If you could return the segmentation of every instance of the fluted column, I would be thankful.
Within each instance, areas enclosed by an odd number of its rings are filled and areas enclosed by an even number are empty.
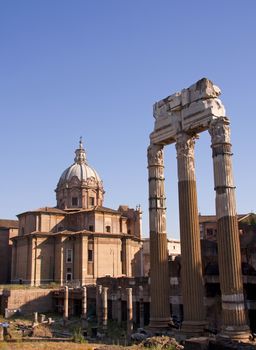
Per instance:
[[[212,139],[212,149],[214,172],[214,182],[216,194],[217,237],[218,245],[218,254],[220,286],[222,295],[222,333],[236,339],[241,339],[248,338],[249,334],[249,329],[247,325],[247,317],[245,307],[241,266],[241,257],[235,195],[235,188],[233,179],[232,162],[232,156],[230,138],[230,124],[228,118],[224,117],[214,120],[210,125],[209,131]]]
[[[194,158],[194,153],[195,137],[191,137],[184,133],[179,133],[176,138],[177,161],[178,169],[179,208],[180,220],[180,228],[181,250],[182,261],[181,270],[182,292],[183,301],[184,319],[182,326],[183,331],[189,333],[202,333],[206,324],[205,319],[204,296],[201,255],[199,222],[198,213],[196,184]]]
[[[166,227],[166,212],[164,184],[164,171],[163,146],[151,144],[148,149],[148,162],[149,184],[149,216],[150,238],[150,294],[151,298],[150,309],[150,328],[160,328],[167,327],[170,320],[169,287],[168,258],[167,244]]]

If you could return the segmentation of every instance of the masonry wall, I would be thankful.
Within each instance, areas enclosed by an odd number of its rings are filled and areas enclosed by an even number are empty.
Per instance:
[[[122,271],[121,260],[121,240],[116,238],[102,237],[95,237],[94,240],[94,278],[101,277],[107,275],[116,276],[121,275]]]
[[[34,312],[45,312],[52,311],[52,294],[53,290],[49,289],[36,289],[12,290],[3,290],[2,300],[1,313],[4,314],[4,308],[13,309],[20,309],[23,314],[30,314]]]
[[[37,280],[42,283],[46,283],[52,281],[53,281],[54,275],[54,243],[52,238],[45,237],[47,238],[37,238],[37,261],[40,261],[40,263],[37,270],[36,271],[36,276],[37,274],[36,280]]]
[[[12,253],[12,242],[10,239],[18,234],[18,229],[16,228],[1,228],[0,231],[0,284],[6,284],[10,283],[11,277],[11,273]]]
[[[17,277],[20,280],[26,281],[29,276],[28,277],[27,270],[28,266],[32,266],[28,260],[30,255],[28,242],[27,238],[23,238],[25,239],[21,239],[17,240],[17,248],[16,265],[15,272],[13,277],[14,281]]]
[[[95,232],[107,232],[106,226],[110,226],[110,232],[113,233],[120,233],[120,216],[114,215],[112,215],[108,213],[103,212],[103,213],[102,213],[99,212],[95,213]]]
[[[8,279],[8,270],[9,270],[8,266],[10,265],[11,247],[10,245],[9,247],[9,229],[0,229],[0,267],[1,265],[0,272],[0,284],[4,284],[7,283]]]
[[[62,215],[55,215],[45,214],[41,214],[40,220],[40,224],[39,230],[42,232],[56,232],[58,231],[58,227],[60,228],[64,226],[64,216]]]

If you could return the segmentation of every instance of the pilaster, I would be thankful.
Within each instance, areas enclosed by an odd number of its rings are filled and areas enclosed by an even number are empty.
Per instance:
[[[55,238],[55,281],[61,285],[62,286],[63,285],[64,267],[64,243],[65,237],[60,236]]]
[[[11,283],[14,283],[15,279],[16,281],[17,264],[17,241],[15,240],[13,240],[12,251],[12,257],[11,274]]]
[[[88,266],[88,237],[86,236],[81,235],[81,249],[80,253],[81,263],[81,276],[80,274],[81,285],[84,285],[85,283],[86,278],[88,275],[88,270],[87,272]]]

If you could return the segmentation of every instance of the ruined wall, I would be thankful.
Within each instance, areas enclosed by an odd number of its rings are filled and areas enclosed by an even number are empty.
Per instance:
[[[13,309],[20,309],[23,314],[30,314],[34,312],[43,312],[52,311],[52,294],[53,290],[49,289],[36,289],[12,290],[4,290],[2,298],[2,306],[1,313],[4,314],[4,308]]]

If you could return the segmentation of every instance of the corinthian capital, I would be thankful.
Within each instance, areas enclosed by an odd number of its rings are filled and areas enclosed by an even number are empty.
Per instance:
[[[163,146],[159,145],[151,144],[148,148],[147,156],[148,158],[148,165],[151,166],[162,166],[164,165],[163,154]]]
[[[229,122],[228,118],[224,117],[220,117],[214,120],[210,123],[209,132],[211,136],[212,140],[212,144],[219,144],[226,143],[230,144],[230,125],[229,127],[230,122]]]
[[[177,158],[181,157],[194,158],[194,149],[196,136],[190,136],[185,133],[178,133],[176,137],[176,144]]]

